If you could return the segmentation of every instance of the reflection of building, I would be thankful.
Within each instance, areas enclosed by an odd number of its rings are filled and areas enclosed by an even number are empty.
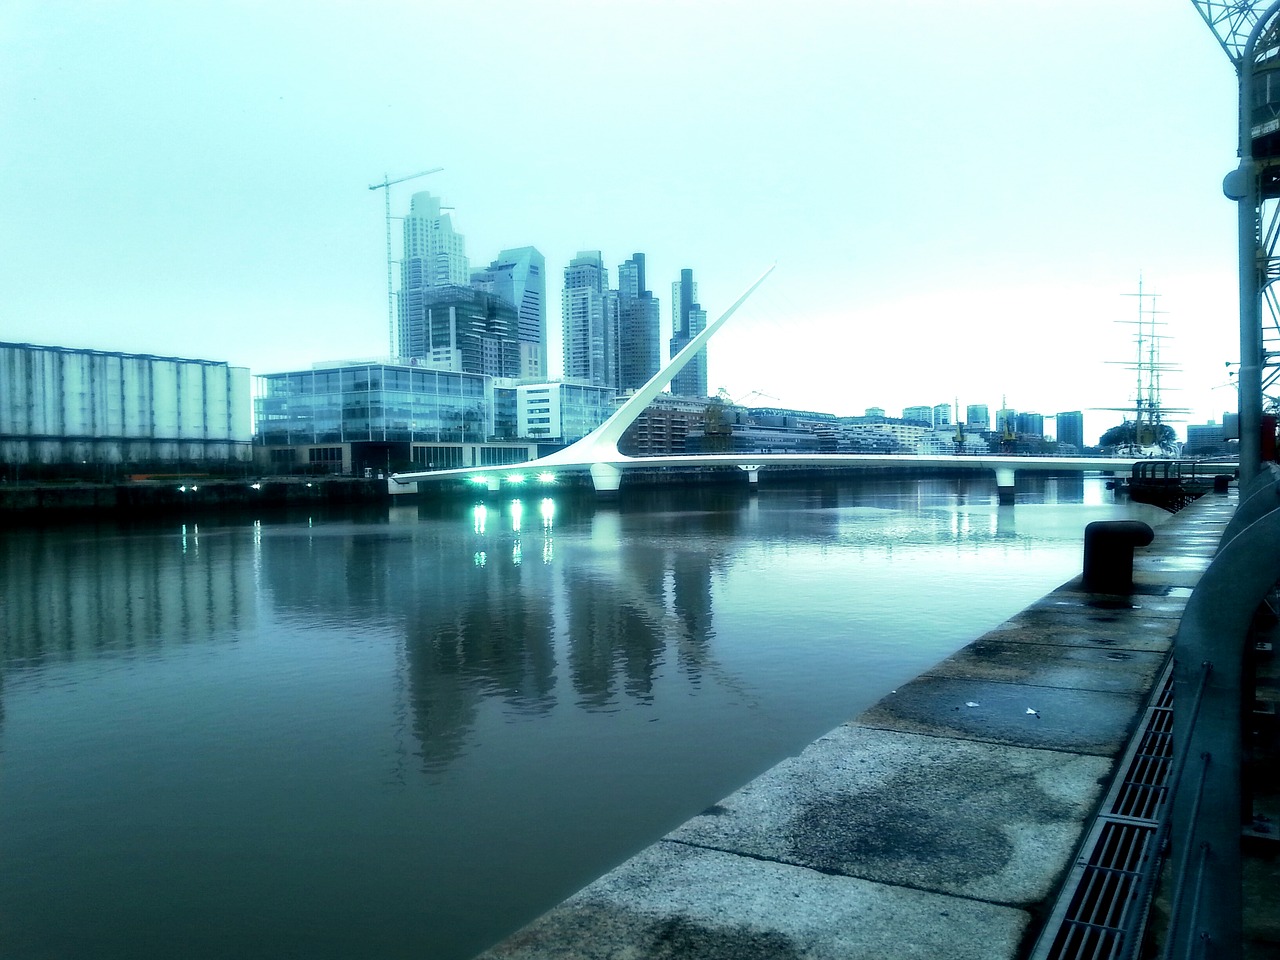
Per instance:
[[[318,364],[311,370],[261,375],[255,405],[259,457],[280,468],[306,467],[344,473],[429,467],[441,468],[521,462],[536,456],[536,446],[517,443],[497,444],[484,442],[497,434],[492,379],[480,375],[432,369],[405,363]]]
[[[539,378],[547,376],[547,340],[545,259],[539,251],[531,246],[501,251],[498,258],[486,268],[472,271],[471,280],[472,286],[497,296],[514,305],[518,313],[517,337],[520,348],[520,378]]]
[[[235,461],[250,459],[249,370],[219,362],[0,342],[0,463],[139,463],[173,461]]]
[[[0,568],[6,572],[0,583],[0,663],[36,663],[47,659],[68,660],[111,653],[142,652],[173,644],[218,638],[250,623],[256,614],[253,533],[244,527],[201,538],[197,526],[174,525],[164,532],[123,536],[74,536],[58,532],[13,530],[0,537]]]

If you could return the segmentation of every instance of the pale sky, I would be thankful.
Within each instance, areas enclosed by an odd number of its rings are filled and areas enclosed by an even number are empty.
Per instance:
[[[600,249],[611,269],[640,250],[669,336],[671,281],[690,266],[712,319],[775,260],[777,271],[709,347],[709,383],[737,399],[845,414],[958,401],[1042,412],[1086,408],[1086,441],[1123,416],[1088,410],[1132,401],[1132,327],[1139,276],[1165,313],[1165,405],[1190,407],[1195,424],[1236,408],[1223,363],[1237,360],[1235,207],[1221,195],[1221,177],[1235,165],[1235,71],[1189,0],[791,0],[596,2],[187,2],[7,0],[0,28],[0,340],[226,360],[259,374],[387,353],[383,196],[368,184],[440,165],[445,171],[392,189],[393,213],[404,212],[414,189],[429,189],[450,205],[474,267],[506,248],[533,244],[547,256],[552,373],[559,372],[561,272],[578,250]]]

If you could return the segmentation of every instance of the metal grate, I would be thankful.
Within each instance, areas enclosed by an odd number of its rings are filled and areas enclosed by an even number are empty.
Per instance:
[[[1134,954],[1127,941],[1140,939],[1149,906],[1144,886],[1150,860],[1160,854],[1155,848],[1160,815],[1168,790],[1167,781],[1172,761],[1172,663],[1168,664],[1157,685],[1157,695],[1145,713],[1138,731],[1121,759],[1120,772],[1102,804],[1031,956],[1035,960],[1098,960]]]

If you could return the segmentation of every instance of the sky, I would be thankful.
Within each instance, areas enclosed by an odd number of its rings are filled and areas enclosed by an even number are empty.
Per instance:
[[[669,337],[671,282],[688,266],[713,319],[773,263],[778,268],[708,347],[709,387],[742,402],[846,414],[955,402],[1040,412],[1085,409],[1087,443],[1125,415],[1100,409],[1132,403],[1139,281],[1162,313],[1163,402],[1199,424],[1236,408],[1224,365],[1238,359],[1235,209],[1220,184],[1236,161],[1234,68],[1189,0],[791,0],[390,2],[6,0],[0,29],[0,340],[221,360],[260,374],[388,353],[384,195],[368,185],[438,166],[444,171],[390,188],[393,214],[405,212],[414,190],[431,190],[450,206],[474,268],[506,248],[533,245],[547,257],[551,373],[560,372],[560,291],[564,266],[580,250],[601,250],[610,269],[640,251]]]

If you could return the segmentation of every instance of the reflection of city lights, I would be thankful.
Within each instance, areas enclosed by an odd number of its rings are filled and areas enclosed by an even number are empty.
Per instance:
[[[550,564],[553,558],[553,538],[549,537],[544,538],[542,556],[544,564]]]
[[[256,490],[261,490],[262,485],[260,482],[256,482],[250,485],[251,489]]]
[[[511,519],[513,532],[518,534],[521,530],[523,509],[523,503],[519,500],[513,500],[511,503]]]
[[[487,507],[482,503],[476,504],[473,510],[473,529],[478,534],[484,534],[487,520]]]
[[[544,524],[544,529],[548,530],[552,527],[555,510],[555,502],[550,498],[544,498],[541,502],[540,507],[540,511]]]
[[[506,480],[512,484],[521,484],[524,482],[525,478],[524,474],[518,473],[507,474]]]
[[[520,565],[522,558],[522,548],[520,539],[516,539],[512,551],[512,557],[513,565]]]
[[[475,566],[482,567],[486,565],[487,559],[487,554],[483,551],[477,551],[473,557],[473,562]]]
[[[543,472],[538,474],[537,478],[538,482],[545,484],[551,484],[556,482],[556,475],[551,472]]]

